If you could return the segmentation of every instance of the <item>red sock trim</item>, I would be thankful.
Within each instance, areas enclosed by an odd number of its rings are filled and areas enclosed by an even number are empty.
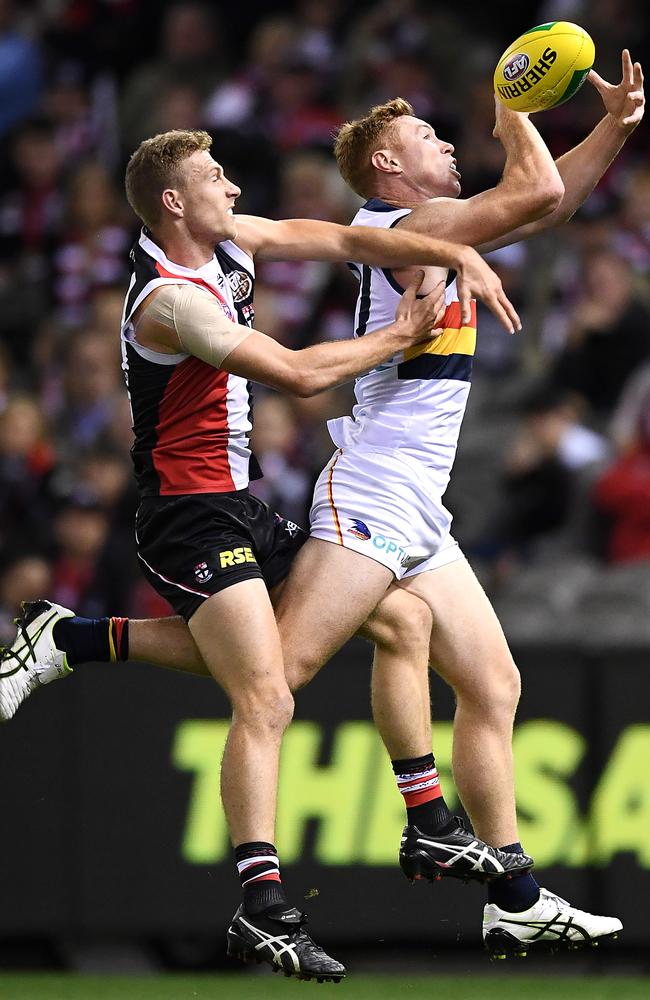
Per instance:
[[[129,619],[125,617],[117,617],[115,616],[110,618],[111,648],[111,660],[116,661],[124,661],[128,659],[128,625]]]
[[[406,807],[410,808],[418,806],[442,796],[442,788],[438,785],[422,791],[409,793],[403,793]]]

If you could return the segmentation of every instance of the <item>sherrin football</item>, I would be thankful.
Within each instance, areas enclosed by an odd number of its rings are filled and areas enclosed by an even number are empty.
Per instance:
[[[571,22],[554,21],[531,28],[514,41],[499,59],[494,75],[494,87],[498,100],[512,111],[534,112],[555,107],[570,99],[582,85],[594,63],[595,49],[592,39],[583,28]]]

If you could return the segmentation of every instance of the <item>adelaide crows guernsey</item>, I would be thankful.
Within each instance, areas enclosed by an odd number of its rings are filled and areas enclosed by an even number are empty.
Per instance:
[[[472,317],[468,326],[462,326],[455,279],[445,288],[446,310],[442,323],[444,332],[436,338],[399,354],[355,381],[356,404],[352,415],[331,420],[327,424],[333,441],[339,448],[392,452],[417,462],[433,490],[441,496],[448,484],[470,387],[472,361],[476,344],[476,305],[472,302]],[[388,269],[355,263],[350,265],[360,284],[355,314],[355,338],[392,323],[403,290]],[[391,228],[410,213],[410,209],[397,209],[377,199],[371,199],[360,209],[351,224],[384,228]]]
[[[122,364],[131,405],[135,439],[131,452],[140,496],[230,492],[246,488],[250,479],[260,478],[260,471],[248,444],[252,426],[250,387],[245,379],[209,365],[192,355],[158,353],[138,344],[132,317],[139,306],[154,289],[166,284],[194,284],[215,296],[228,318],[243,325],[253,325],[254,265],[252,259],[230,240],[217,245],[213,259],[198,269],[185,268],[169,260],[145,228],[130,253],[133,270],[125,302],[121,328]]]

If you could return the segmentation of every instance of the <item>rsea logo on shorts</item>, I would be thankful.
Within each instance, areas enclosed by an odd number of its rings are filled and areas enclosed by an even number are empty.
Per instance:
[[[256,559],[249,546],[243,546],[228,550],[224,550],[219,553],[220,566],[222,569],[231,567],[245,563],[256,563]]]

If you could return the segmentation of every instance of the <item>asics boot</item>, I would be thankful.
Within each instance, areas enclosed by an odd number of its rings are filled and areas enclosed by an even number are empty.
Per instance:
[[[467,830],[461,818],[454,817],[456,826],[444,835],[423,834],[416,826],[406,826],[403,832],[399,856],[399,861],[403,872],[411,881],[425,878],[429,881],[449,877],[478,882],[524,874],[533,867],[533,859],[525,854],[505,853],[484,843]]]
[[[0,649],[0,722],[10,720],[22,702],[36,689],[55,680],[65,677],[73,671],[67,664],[66,653],[55,646],[52,631],[55,623],[65,618],[74,617],[73,611],[45,600],[23,603],[23,615],[15,620],[17,627],[17,635],[13,645]]]
[[[235,914],[227,933],[227,955],[245,961],[267,962],[274,972],[283,971],[286,977],[294,976],[302,980],[310,980],[339,982],[347,974],[344,966],[327,955],[304,930],[306,915],[295,908],[289,908],[270,915],[266,913],[254,916],[247,913],[242,904]]]
[[[530,952],[545,951],[576,950],[589,946],[594,947],[604,940],[617,938],[622,929],[622,923],[618,918],[600,916],[579,910],[560,897],[541,887],[539,900],[525,911],[515,912],[504,911],[493,903],[485,905],[483,921],[483,938],[485,947],[492,959],[504,959],[510,956],[524,957]]]

